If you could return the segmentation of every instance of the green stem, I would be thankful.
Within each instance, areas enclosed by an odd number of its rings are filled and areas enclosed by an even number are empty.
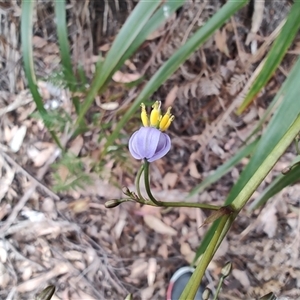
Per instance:
[[[213,300],[217,300],[217,298],[220,292],[221,288],[222,285],[224,280],[224,276],[223,275],[220,279],[216,292],[214,296]]]
[[[137,195],[138,193],[139,198],[145,200],[142,196],[141,194],[140,187],[140,179],[142,174],[144,170],[144,165],[143,163],[139,170],[136,177],[135,184],[137,191]]]
[[[161,206],[161,202],[155,199],[155,198],[152,193],[150,188],[149,171],[149,163],[145,158],[144,167],[144,175],[145,185],[146,191],[150,199],[156,207],[157,206]]]
[[[300,155],[299,144],[299,138],[296,137],[295,140],[296,151],[298,155]]]
[[[205,209],[214,210],[218,210],[222,207],[221,206],[217,206],[206,204],[190,202],[164,202],[156,200],[152,193],[150,188],[149,171],[149,162],[145,160],[143,167],[143,169],[141,168],[138,173],[136,181],[137,190],[139,196],[143,199],[140,195],[139,192],[140,194],[139,186],[137,185],[137,181],[139,181],[139,179],[143,170],[144,170],[144,174],[145,184],[146,191],[152,203],[149,202],[144,204],[162,207],[187,207]]]
[[[231,215],[226,215],[221,218],[219,225],[216,230],[210,243],[203,255],[193,274],[190,279],[182,293],[179,300],[194,299],[200,284],[201,284],[202,278],[208,265],[210,262],[216,250],[220,235],[221,235],[223,228],[227,222],[230,216]]]
[[[217,206],[206,204],[190,202],[164,202],[160,201],[158,202],[160,207],[183,207],[196,208],[212,210],[217,210],[221,209],[221,206]],[[146,203],[149,205],[153,206],[157,206],[156,204]]]
[[[251,196],[263,180],[271,170],[278,160],[283,154],[287,148],[293,141],[299,132],[300,126],[300,115],[299,115],[286,133],[274,148],[257,170],[234,200],[232,203],[232,207],[237,211],[241,210],[250,198]]]

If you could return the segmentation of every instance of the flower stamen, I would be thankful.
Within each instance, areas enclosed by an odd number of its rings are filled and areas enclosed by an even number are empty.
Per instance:
[[[143,102],[141,105],[141,117],[142,123],[144,127],[148,127],[149,125],[149,121],[148,116],[145,105]]]
[[[161,108],[161,103],[160,101],[156,101],[153,105],[152,108],[153,108],[150,114],[150,126],[158,128],[159,124],[161,117],[161,111],[160,106]]]
[[[141,117],[142,123],[144,127],[153,127],[158,129],[161,131],[166,131],[169,127],[171,123],[174,119],[174,117],[171,113],[171,107],[168,108],[166,113],[162,116],[161,111],[161,103],[160,101],[156,101],[152,106],[152,110],[149,117],[147,113],[146,108],[144,103],[141,104]]]
[[[166,131],[169,127],[171,123],[174,119],[175,118],[171,113],[172,106],[171,108],[170,106],[167,110],[167,111],[163,117],[162,118],[159,124],[159,129],[162,131]]]

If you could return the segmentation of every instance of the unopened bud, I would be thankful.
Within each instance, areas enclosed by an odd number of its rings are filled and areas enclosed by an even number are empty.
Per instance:
[[[55,291],[55,287],[52,285],[47,287],[38,295],[37,295],[35,299],[38,300],[50,300],[52,297]]]
[[[277,298],[275,294],[272,292],[269,293],[261,297],[259,300],[275,300],[280,298]]]
[[[204,300],[208,300],[209,299],[211,294],[211,290],[209,288],[205,288],[204,292],[202,294],[202,299]]]
[[[232,268],[232,264],[231,262],[227,262],[224,266],[221,271],[222,276],[226,278],[231,272]]]
[[[110,200],[106,202],[105,203],[105,207],[108,208],[112,208],[116,207],[122,203],[122,201],[115,199],[111,199],[113,200]]]
[[[132,294],[128,294],[125,299],[126,300],[132,300],[133,298],[132,299]]]

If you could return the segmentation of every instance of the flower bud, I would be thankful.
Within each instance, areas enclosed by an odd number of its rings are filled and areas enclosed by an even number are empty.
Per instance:
[[[205,288],[205,289],[202,295],[202,299],[205,300],[209,300],[211,294],[211,290],[209,288]]]
[[[126,300],[132,300],[133,299],[132,294],[128,294],[125,299]]]
[[[113,208],[119,206],[122,202],[122,201],[115,199],[111,199],[113,200],[109,200],[105,202],[105,207],[108,208]]]
[[[50,300],[52,297],[55,291],[55,287],[52,285],[51,285],[47,287],[38,295],[37,295],[35,299],[38,300]]]
[[[226,278],[231,272],[232,268],[232,264],[231,262],[227,262],[223,267],[221,271],[222,276]]]

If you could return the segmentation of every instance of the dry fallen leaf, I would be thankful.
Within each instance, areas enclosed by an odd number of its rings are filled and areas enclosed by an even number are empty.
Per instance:
[[[69,151],[75,155],[75,157],[76,155],[77,157],[81,150],[82,149],[83,143],[84,142],[82,136],[77,136],[72,142],[70,146]]]
[[[160,255],[165,259],[169,258],[168,257],[168,246],[166,244],[162,244],[158,249],[158,252],[157,250],[158,255]]]
[[[142,276],[143,275],[145,275],[148,267],[148,262],[147,262],[142,259],[137,259],[139,260],[135,260],[131,268],[132,272],[131,270],[130,278],[138,278]]]
[[[2,264],[6,263],[8,255],[8,254],[5,248],[5,244],[1,241],[0,242],[0,259],[1,263],[4,263]]]
[[[114,228],[115,235],[117,240],[119,239],[127,222],[126,223],[127,216],[127,212],[125,210],[121,210],[120,213],[118,220],[119,219]]]
[[[171,227],[167,225],[158,218],[152,215],[145,215],[144,217],[144,221],[148,227],[161,234],[165,234],[173,236],[177,235],[177,231]]]
[[[11,282],[12,278],[10,278],[9,274],[4,264],[0,263],[0,287],[1,289],[5,289],[10,282]]]
[[[151,286],[154,284],[157,270],[157,262],[155,258],[150,258],[148,263],[148,267],[147,276],[148,285]]]
[[[69,270],[68,266],[65,264],[61,262],[61,263],[57,265],[51,270],[46,273],[43,273],[43,274],[32,279],[22,283],[18,285],[17,289],[19,293],[29,292],[34,290],[49,280],[50,280],[55,277],[57,277],[68,272]]]
[[[79,289],[78,290],[77,288],[76,293],[75,292],[71,298],[68,299],[77,299],[92,300],[96,300],[96,298],[95,298]]]
[[[99,105],[102,109],[107,110],[114,110],[118,108],[119,107],[119,103],[117,102],[110,102],[106,103],[103,103]]]
[[[173,173],[169,172],[164,176],[162,183],[163,185],[163,189],[167,190],[169,189],[173,189],[175,186],[178,178],[178,174],[177,173]]]
[[[5,126],[4,129],[4,139],[8,144],[12,138],[13,134],[12,135],[12,130],[7,126]],[[16,129],[17,131],[17,128]]]
[[[182,243],[180,247],[180,251],[183,256],[188,263],[192,263],[195,257],[195,252],[193,251],[192,250],[189,244],[187,243]]]
[[[201,178],[201,174],[199,173],[195,162],[193,161],[189,163],[189,174],[194,178],[199,179]]]
[[[178,88],[178,87],[176,84],[169,92],[164,103],[164,108],[168,108],[168,107],[172,106],[177,96]]]
[[[141,78],[142,75],[138,73],[124,73],[120,71],[116,71],[112,77],[112,78],[115,82],[124,83],[129,83],[137,80]]]
[[[142,290],[141,291],[141,299],[153,299],[153,295],[155,288],[155,286],[150,286]]]
[[[227,45],[227,40],[226,29],[224,28],[221,30],[217,30],[215,34],[215,40],[217,48],[227,56],[229,57],[229,51]]]
[[[257,230],[263,230],[268,236],[270,238],[274,237],[276,233],[278,223],[278,219],[276,214],[277,212],[275,205],[271,205],[273,206],[268,206],[263,209],[259,217],[259,224]]]
[[[37,143],[33,146],[31,146],[27,149],[27,153],[29,157],[33,162],[35,167],[40,167],[46,163],[55,150],[55,145],[50,143]]]
[[[232,275],[238,280],[245,289],[248,289],[250,286],[250,281],[246,272],[241,270],[235,269],[232,270]]]
[[[110,49],[111,46],[111,43],[107,43],[105,44],[104,44],[98,48],[100,49],[98,50],[106,52]]]
[[[27,131],[27,127],[23,125],[24,126],[22,126],[18,128],[10,141],[9,145],[12,151],[16,153],[17,152],[18,152],[22,144],[25,137]]]
[[[82,213],[83,212],[88,211],[89,207],[90,198],[86,197],[86,198],[79,199],[72,202],[68,205],[71,210],[76,214]]]
[[[41,48],[42,48],[47,45],[47,41],[43,38],[38,36],[33,36],[32,40],[33,44],[33,46],[40,49]]]
[[[136,71],[137,69],[138,68],[134,65],[135,64],[130,61],[131,60],[126,60],[125,63],[126,67],[127,65],[131,71]]]
[[[2,175],[0,179],[0,188],[1,186],[0,193],[0,203],[8,191],[11,186],[12,183],[15,176],[15,170],[14,170],[5,162],[1,156],[0,157],[0,168],[3,170],[5,170],[5,173],[0,174]]]

